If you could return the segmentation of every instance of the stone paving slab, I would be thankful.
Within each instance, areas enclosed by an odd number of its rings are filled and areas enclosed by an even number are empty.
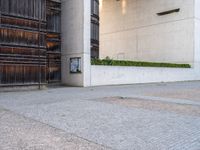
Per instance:
[[[176,99],[170,99],[170,100],[162,98],[162,99],[156,97],[157,98],[153,99],[154,97],[149,97],[147,96],[143,97],[139,96],[134,98],[124,97],[109,97],[95,100],[98,101],[109,103],[112,104],[116,104],[132,108],[141,108],[149,110],[161,111],[172,112],[179,114],[187,115],[191,115],[200,117],[200,105],[199,103],[191,102],[185,100],[181,101],[182,100],[177,101]]]
[[[72,134],[97,144],[119,150],[200,150],[200,129],[199,102],[192,95],[192,91],[200,89],[200,82],[185,82],[181,83],[148,84],[136,85],[114,86],[82,88],[62,88],[40,91],[5,93],[0,93],[0,106],[8,109],[18,114],[25,116],[29,118],[49,125],[64,132]],[[190,96],[187,97],[188,99],[181,97],[176,97],[172,98],[166,97],[162,94],[178,91],[177,92],[183,91]],[[132,99],[125,99],[125,101],[117,100],[113,100],[113,97],[127,97]],[[198,98],[198,92],[195,97]]]
[[[156,93],[152,93],[148,95],[150,95],[158,97],[169,98],[180,99],[184,99],[193,101],[200,102],[200,88],[193,89],[187,88],[183,90],[181,90],[167,91]]]
[[[49,126],[45,124],[32,120],[26,118],[15,114],[11,112],[6,110],[0,109],[0,150],[106,150],[110,149],[94,143],[76,136],[72,134],[68,134],[65,132]]]
[[[80,100],[75,101],[36,105],[18,107],[13,110],[30,118],[43,122],[52,126],[77,135],[95,143],[96,143],[120,150],[162,150],[182,150],[186,149],[193,150],[199,150],[200,144],[200,117],[187,115],[181,115],[176,113],[165,111],[152,110],[137,108],[126,107],[118,104],[111,104],[103,102]]]

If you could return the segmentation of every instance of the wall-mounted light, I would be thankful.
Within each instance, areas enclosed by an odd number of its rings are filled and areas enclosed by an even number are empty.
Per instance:
[[[99,0],[99,4],[100,12],[102,10],[103,6],[103,0]]]
[[[122,14],[125,15],[127,10],[127,1],[126,0],[122,0],[121,4],[122,10]]]

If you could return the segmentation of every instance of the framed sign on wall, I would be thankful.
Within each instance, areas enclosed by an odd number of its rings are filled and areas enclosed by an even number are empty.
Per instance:
[[[75,58],[70,58],[70,73],[81,73],[81,58],[79,57],[73,57]]]

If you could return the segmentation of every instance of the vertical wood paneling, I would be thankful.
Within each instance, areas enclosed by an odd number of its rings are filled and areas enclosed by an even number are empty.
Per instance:
[[[61,19],[60,21],[61,15],[61,4],[57,2],[49,1],[47,1],[47,59],[48,61],[47,66],[47,70],[48,74],[47,79],[50,83],[53,82],[60,81],[61,79],[61,52],[60,31]]]
[[[1,7],[0,16],[0,85],[36,84],[40,83],[46,83],[47,79],[50,82],[61,81],[61,63],[60,30],[60,26],[61,22],[60,17],[60,12],[61,4],[50,0],[30,0],[0,0]]]
[[[45,7],[45,0],[0,0],[1,5],[0,42],[0,85],[6,85],[29,84],[38,84],[41,80],[41,83],[46,83],[46,30]],[[39,25],[40,21],[42,24],[41,32],[40,33]],[[41,71],[41,77],[37,74]]]
[[[91,0],[91,58],[98,58],[99,56],[99,0]]]

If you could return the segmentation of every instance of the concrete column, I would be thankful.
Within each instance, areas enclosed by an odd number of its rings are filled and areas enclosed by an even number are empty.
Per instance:
[[[90,8],[91,10],[90,4],[91,6],[90,0],[62,0],[62,11],[61,18],[62,32],[61,30],[62,38],[62,83],[66,85],[75,86],[90,86],[90,69],[91,65],[90,64]],[[74,74],[70,73],[70,58],[74,58],[72,57],[80,57],[81,59],[81,73],[78,73]]]
[[[195,3],[194,23],[194,33],[195,37],[194,40],[195,38],[194,42],[195,56],[194,60],[195,58],[195,69],[196,67],[199,71],[200,69],[200,0],[195,0],[195,1],[194,5]],[[200,74],[199,75],[200,77]]]

